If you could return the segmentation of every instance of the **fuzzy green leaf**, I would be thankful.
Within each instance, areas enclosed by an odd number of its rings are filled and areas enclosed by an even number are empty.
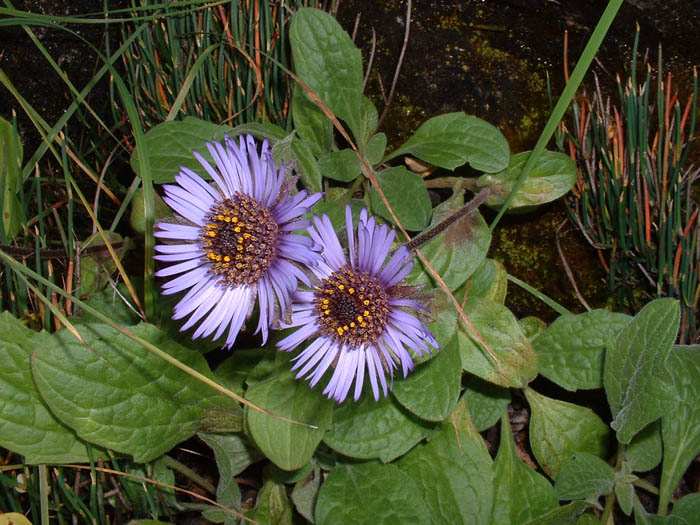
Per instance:
[[[422,492],[414,479],[394,465],[382,465],[372,462],[368,463],[339,466],[332,471],[322,485],[317,498],[315,516],[317,525],[332,525],[346,523],[399,524],[400,523],[430,523],[431,517]]]
[[[296,72],[298,76],[330,109],[338,117],[348,122],[356,137],[361,126],[362,85],[363,81],[361,54],[348,35],[333,16],[321,10],[309,8],[301,8],[292,18],[289,34]]]
[[[625,460],[631,471],[640,472],[645,472],[651,470],[661,462],[662,456],[661,420],[657,420],[646,427],[633,437],[630,443],[625,449]]]
[[[488,300],[470,296],[467,301],[465,312],[472,324],[500,361],[500,365],[495,362],[485,349],[475,343],[470,329],[460,320],[458,330],[459,342],[463,369],[493,383],[507,387],[525,387],[537,374],[537,366],[536,355],[531,345],[511,311],[501,304]]]
[[[524,464],[518,457],[513,436],[507,414],[501,418],[501,435],[499,448],[494,464],[495,501],[491,518],[491,523],[497,523],[501,525],[516,525],[540,516],[557,507],[558,499],[550,482],[543,476]]]
[[[586,501],[574,501],[567,505],[561,506],[554,509],[545,514],[527,522],[523,525],[585,525],[592,523],[597,524],[598,521],[594,515],[585,515],[584,513],[590,505]],[[590,522],[585,516],[589,516],[594,519]]]
[[[281,420],[256,410],[247,410],[247,418],[249,431],[258,446],[271,461],[284,470],[295,470],[305,465],[312,456],[326,429],[330,426],[334,404],[319,393],[310,389],[307,383],[295,379],[287,365],[274,379],[250,385],[245,398],[275,414],[300,422],[316,426],[315,429]]]
[[[350,457],[365,459],[378,458],[384,462],[388,462],[404,454],[424,438],[431,432],[431,428],[399,407],[391,395],[376,402],[371,395],[366,395],[356,403],[347,402],[336,409],[333,415],[333,426],[325,435],[323,439],[325,443],[338,452]]]
[[[0,353],[3,357],[3,364],[0,369],[0,446],[24,456],[27,464],[87,462],[89,458],[85,442],[77,436],[75,432],[56,418],[41,397],[32,377],[30,362],[30,355],[35,349],[51,344],[52,336],[44,332],[37,333],[27,328],[7,311],[0,314]],[[107,454],[102,450],[93,447],[93,459],[100,457],[107,458]]]
[[[427,226],[431,215],[431,201],[422,178],[418,175],[409,171],[403,165],[387,169],[377,174],[377,180],[382,190],[398,219],[405,229],[411,231],[421,231]],[[370,192],[372,207],[376,214],[393,223],[394,221],[386,206],[376,190],[372,188]]]
[[[543,151],[509,206],[510,211],[516,208],[537,206],[554,200],[564,195],[572,188],[576,181],[577,173],[575,164],[569,156],[558,152]],[[500,173],[484,174],[476,180],[477,188],[488,188],[492,191],[485,204],[493,208],[500,208],[508,197],[519,178],[531,152],[523,152],[511,156],[508,168]]]
[[[531,408],[530,437],[531,447],[539,464],[552,479],[556,479],[563,465],[577,452],[586,452],[599,457],[606,457],[609,437],[609,429],[595,413],[587,408],[546,397],[527,387],[524,391]]]
[[[671,376],[670,390],[673,401],[662,417],[663,463],[660,489],[667,494],[672,494],[688,466],[700,452],[700,345],[692,346],[674,346],[666,364]]]
[[[79,332],[89,346],[82,344],[68,330],[63,330],[48,342],[37,349],[32,357],[32,368],[37,386],[53,413],[85,439],[116,451],[133,455],[136,461],[145,462],[162,454],[203,428],[222,426],[222,419],[236,420],[238,408],[231,400],[153,354],[131,339],[105,324],[90,324],[79,327]],[[187,350],[151,325],[141,324],[130,329],[134,334],[155,345],[180,361],[209,377],[213,377],[201,353]]]
[[[461,369],[461,363],[456,336],[450,343],[437,352],[436,356],[425,363],[417,365],[416,370],[406,378],[395,382],[393,390],[393,394],[402,405],[414,414],[428,421],[441,421],[453,410],[460,393]],[[425,394],[430,391],[430,395]]]
[[[473,427],[456,431],[452,425],[444,423],[429,442],[417,446],[402,458],[397,464],[399,468],[410,476],[417,483],[429,509],[432,523],[438,524],[445,523],[488,524],[494,495],[493,486],[492,460],[483,440]]]
[[[435,116],[423,123],[416,132],[400,147],[388,155],[387,160],[401,155],[410,154],[436,166],[452,170],[468,162],[473,169],[488,173],[498,172],[506,168],[509,158],[509,148],[506,140],[497,128],[479,118],[459,112]]]
[[[387,144],[387,136],[383,133],[378,133],[371,137],[365,146],[362,151],[367,160],[372,167],[380,163],[385,151]]]
[[[533,340],[533,346],[537,354],[541,374],[568,390],[603,388],[603,365],[605,348],[616,338],[622,328],[631,320],[629,316],[604,310],[595,310],[577,315],[563,315],[558,318],[542,333]]]
[[[560,500],[587,499],[595,499],[602,495],[607,495],[612,491],[615,481],[615,474],[611,466],[597,456],[583,452],[577,452],[573,457],[564,463],[557,477],[554,488]]]
[[[316,157],[320,157],[330,151],[333,143],[333,124],[328,118],[307,96],[299,85],[295,85],[293,92],[292,103],[292,116],[294,124],[294,128],[298,134],[307,144],[309,148]]]
[[[665,387],[668,375],[665,364],[679,328],[680,312],[678,301],[671,299],[657,299],[648,304],[623,328],[618,337],[606,352],[604,375],[604,385],[613,416],[611,427],[617,431],[617,437],[620,442],[627,444],[637,432],[662,415],[668,406]]]

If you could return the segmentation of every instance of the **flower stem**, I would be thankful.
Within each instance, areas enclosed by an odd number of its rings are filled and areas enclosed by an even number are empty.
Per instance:
[[[162,458],[164,465],[176,471],[189,479],[203,488],[208,492],[215,495],[216,493],[216,487],[191,469],[185,465],[165,454]]]

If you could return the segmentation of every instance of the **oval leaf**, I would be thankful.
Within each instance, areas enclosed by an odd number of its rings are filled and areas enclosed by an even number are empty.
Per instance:
[[[492,464],[491,458],[483,440],[473,427],[469,432],[457,431],[452,424],[443,424],[429,443],[419,445],[412,450],[397,463],[398,467],[416,481],[419,491],[428,506],[433,523],[488,524],[494,496]]]
[[[430,523],[430,513],[424,501],[422,493],[413,478],[393,465],[381,465],[374,463],[352,465],[342,465],[333,470],[322,485],[317,498],[315,516],[317,525],[334,525],[340,523],[361,523],[384,524],[411,523]]]
[[[116,451],[133,455],[137,462],[146,462],[166,452],[178,443],[190,437],[207,424],[209,413],[217,418],[235,415],[233,402],[191,376],[166,362],[126,336],[106,325],[90,324],[79,327],[79,332],[89,346],[82,344],[67,329],[58,333],[46,344],[36,349],[32,359],[32,368],[37,386],[53,413],[85,439]],[[166,336],[152,325],[142,324],[131,328],[132,333],[155,345],[175,358],[213,379],[203,356],[198,352],[188,350]]]
[[[326,177],[344,182],[350,182],[359,176],[361,172],[360,163],[356,153],[350,149],[344,149],[339,151],[329,153],[319,159],[318,164],[321,173]]]
[[[569,156],[562,153],[552,152],[544,150],[537,160],[509,206],[509,211],[519,207],[528,207],[540,205],[554,200],[566,194],[575,184],[577,177],[576,165]],[[499,173],[483,175],[477,179],[476,184],[478,188],[490,188],[491,193],[485,204],[493,208],[500,208],[511,192],[521,174],[531,152],[522,152],[512,156],[508,168]]]
[[[609,429],[597,415],[590,409],[544,396],[527,387],[524,391],[531,409],[530,440],[531,447],[539,464],[552,479],[556,479],[563,465],[577,452],[585,452],[604,458],[607,453],[609,434]]]
[[[648,304],[623,328],[618,337],[606,352],[604,375],[604,386],[614,419],[610,426],[617,431],[617,437],[620,442],[627,444],[637,432],[662,415],[668,408],[666,383],[668,374],[665,365],[668,356],[677,334],[680,321],[680,308],[677,300],[669,299],[657,299]]]
[[[583,452],[578,452],[564,464],[558,476],[554,487],[560,500],[587,499],[596,499],[600,496],[609,494],[613,489],[615,481],[615,472],[608,464],[597,456]]]
[[[379,458],[384,462],[388,462],[404,454],[430,433],[430,428],[415,417],[405,413],[391,396],[377,402],[366,396],[357,403],[347,403],[337,408],[333,415],[333,426],[325,435],[323,439],[325,443],[335,450],[347,456],[364,459]]]
[[[517,525],[537,517],[557,507],[558,499],[552,485],[546,478],[523,463],[518,457],[512,432],[508,417],[504,415],[501,419],[501,437],[498,451],[494,464],[494,486],[496,497],[490,522],[505,525]]]
[[[333,16],[321,10],[309,8],[301,8],[292,18],[289,35],[297,75],[329,108],[336,116],[347,121],[357,137],[360,128],[363,78],[361,53],[355,46],[348,35]]]
[[[494,173],[505,169],[509,159],[509,148],[507,142],[499,130],[492,125],[476,117],[457,112],[441,115],[431,118],[420,126],[418,130],[400,147],[388,156],[387,160],[401,155],[410,154],[436,166],[452,170],[468,162],[473,169],[488,173]]]
[[[483,380],[474,376],[469,376],[466,382],[466,386],[464,396],[475,427],[481,432],[495,425],[505,412],[511,400],[510,392],[508,389]]]
[[[406,378],[395,382],[393,390],[393,394],[402,405],[414,414],[428,421],[442,421],[454,408],[459,396],[461,383],[461,361],[456,337],[453,337],[452,341],[438,352],[436,356],[425,363],[418,365],[415,371]],[[430,391],[430,395],[425,394]]]
[[[493,383],[507,387],[525,387],[537,374],[536,354],[514,315],[504,305],[476,297],[469,297],[465,311],[468,318],[494,354],[498,357],[500,364],[494,361],[485,349],[475,343],[471,331],[461,319],[459,323],[458,334],[463,369]]]
[[[603,364],[605,347],[614,340],[622,328],[631,320],[629,316],[604,310],[595,310],[578,315],[563,315],[558,318],[543,332],[534,339],[533,346],[538,356],[540,371],[544,376],[568,390],[603,388]]]
[[[315,391],[311,390],[305,382],[296,380],[288,369],[284,369],[272,380],[249,386],[245,399],[277,415],[319,427],[315,429],[281,420],[256,410],[247,410],[247,418],[249,431],[258,446],[271,461],[284,470],[295,470],[308,463],[325,431],[330,426],[334,403]]]
[[[213,160],[205,144],[207,141],[222,140],[224,136],[231,128],[191,117],[187,117],[181,121],[169,121],[156,125],[146,133],[142,144],[149,159],[151,174],[154,183],[163,183],[172,182],[181,167],[187,167],[205,177],[206,173],[192,153],[196,151],[213,164]],[[140,176],[141,172],[138,149],[134,149],[131,158],[131,166],[135,173]]]
[[[426,227],[430,219],[431,211],[431,201],[422,178],[418,175],[409,171],[405,167],[400,166],[387,169],[377,174],[376,178],[385,196],[403,227],[410,231],[421,231]],[[370,191],[372,207],[376,214],[393,223],[395,223],[388,209],[377,191],[373,187]]]
[[[51,344],[52,336],[44,332],[36,333],[28,329],[8,312],[3,312],[0,316],[0,352],[3,363],[0,370],[0,446],[24,456],[26,462],[31,464],[85,462],[89,459],[85,442],[78,437],[75,432],[56,418],[41,397],[32,377],[30,362],[31,353],[36,349]],[[93,459],[100,457],[107,458],[106,452],[93,448]]]

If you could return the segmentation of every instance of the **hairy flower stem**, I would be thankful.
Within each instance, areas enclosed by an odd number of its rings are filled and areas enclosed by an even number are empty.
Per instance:
[[[444,231],[449,227],[462,218],[469,215],[487,200],[491,192],[490,188],[484,188],[469,202],[437,225],[431,229],[415,237],[405,244],[406,248],[411,251],[417,249]]]

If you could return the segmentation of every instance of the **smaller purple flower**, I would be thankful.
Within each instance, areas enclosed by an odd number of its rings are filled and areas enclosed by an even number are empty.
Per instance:
[[[176,185],[166,185],[164,200],[179,216],[175,223],[168,221],[158,222],[155,236],[170,243],[156,246],[156,259],[170,264],[155,274],[160,277],[173,277],[163,285],[163,294],[172,294],[188,290],[174,308],[174,319],[189,318],[180,330],[185,330],[202,321],[192,336],[220,338],[228,328],[225,346],[230,348],[257,301],[260,312],[256,333],[261,332],[265,344],[269,327],[290,310],[290,297],[300,281],[310,285],[309,280],[298,265],[313,265],[320,261],[319,248],[313,240],[291,232],[310,226],[310,220],[300,219],[321,197],[320,193],[309,195],[305,190],[292,195],[283,165],[278,169],[267,142],[263,143],[259,154],[253,136],[240,137],[238,144],[227,135],[224,145],[216,142],[206,144],[215,162],[215,168],[198,153],[193,154],[213,180],[213,186],[184,166],[175,177]]]
[[[297,291],[293,296],[293,310],[291,326],[300,328],[276,344],[280,350],[290,351],[307,341],[313,339],[300,354],[293,358],[296,363],[291,370],[299,370],[297,378],[305,376],[314,387],[330,368],[333,374],[322,393],[340,402],[345,399],[354,380],[354,399],[358,401],[367,374],[376,401],[380,398],[380,389],[387,396],[387,373],[392,379],[395,370],[400,366],[404,377],[414,368],[410,350],[420,356],[439,345],[427,327],[415,314],[425,308],[415,301],[406,297],[406,287],[398,286],[410,271],[413,265],[409,251],[403,245],[388,257],[395,233],[385,225],[379,225],[362,210],[356,232],[349,207],[346,207],[346,227],[348,242],[347,258],[328,217],[314,217],[314,227],[307,228],[311,238],[323,247],[323,261],[310,269],[320,281],[311,291]]]

